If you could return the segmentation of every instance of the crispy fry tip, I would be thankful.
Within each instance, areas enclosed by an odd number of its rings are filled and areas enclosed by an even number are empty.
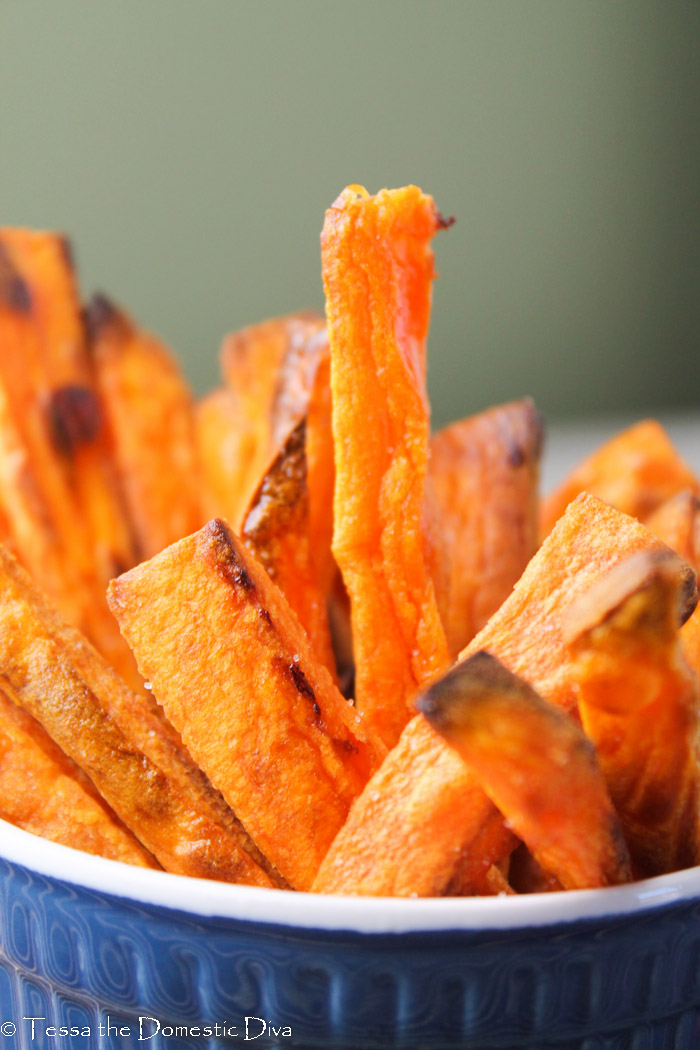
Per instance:
[[[455,216],[444,217],[440,212],[436,212],[436,223],[438,229],[447,229],[454,225],[457,220]]]
[[[625,617],[642,617],[646,619],[651,615],[665,616],[665,604],[656,602],[651,608],[648,602],[641,603],[638,608],[629,601],[636,595],[651,589],[677,588],[678,596],[677,628],[687,621],[696,607],[698,600],[695,572],[672,551],[660,549],[642,551],[624,560],[598,581],[570,607],[565,615],[562,626],[563,638],[566,644],[573,644],[602,624],[611,620],[625,608]]]
[[[479,719],[478,711],[480,701],[492,696],[519,695],[526,693],[540,703],[540,699],[527,683],[515,676],[487,651],[480,650],[454,667],[442,677],[433,682],[415,701],[415,707],[438,732],[449,735],[450,729],[468,725]]]
[[[126,321],[123,314],[115,304],[102,293],[96,293],[85,308],[83,314],[86,331],[90,342],[94,343],[107,328],[124,328],[126,331]]]
[[[32,308],[32,296],[28,285],[16,268],[11,260],[6,246],[0,242],[0,300],[15,313],[26,314],[30,313]]]
[[[70,238],[64,234],[57,234],[57,240],[66,265],[67,269],[74,273],[76,272],[76,266],[74,246]]]

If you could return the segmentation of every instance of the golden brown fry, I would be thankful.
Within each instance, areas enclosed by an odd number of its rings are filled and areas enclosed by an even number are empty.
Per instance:
[[[572,500],[580,493],[586,491],[598,497],[628,515],[644,520],[663,502],[683,489],[689,489],[696,494],[700,493],[700,483],[678,454],[663,427],[656,420],[645,420],[618,434],[585,459],[543,503],[541,518],[541,535],[546,536]]]
[[[335,581],[339,574],[331,549],[333,529],[333,505],[335,482],[335,469],[332,427],[332,403],[330,381],[330,357],[326,356],[319,363],[308,406],[306,441],[310,511],[310,529],[312,549],[318,580],[324,594],[329,598],[333,591]]]
[[[254,491],[255,484],[248,476],[251,462],[255,454],[255,433],[246,423],[237,410],[235,398],[229,389],[222,388],[212,391],[195,404],[195,428],[199,462],[203,480],[203,489],[201,496],[205,518],[222,517],[229,521],[237,532]]]
[[[222,344],[220,356],[222,373],[226,382],[238,401],[245,404],[245,410],[252,418],[259,415],[261,424],[269,430],[271,407],[276,394],[280,367],[292,341],[300,336],[302,330],[308,337],[321,330],[324,325],[323,319],[316,311],[309,310],[269,319],[229,334]]]
[[[617,566],[569,611],[564,631],[574,656],[581,720],[598,753],[600,764],[623,826],[636,874],[648,877],[700,863],[700,767],[697,750],[699,720],[697,679],[685,662],[678,627],[689,606],[689,570],[679,573],[679,558],[670,552],[644,552]]]
[[[322,321],[314,316],[306,317],[302,316],[289,318],[287,326],[287,345],[281,361],[270,408],[270,434],[273,450],[283,446],[289,435],[308,414],[309,406],[316,389],[319,370],[325,372],[326,381],[330,386],[330,355],[327,331]]]
[[[70,247],[65,238],[57,234],[5,228],[0,235],[29,290],[32,320],[37,338],[37,354],[30,380],[30,394],[42,414],[45,433],[62,470],[65,487],[74,501],[88,537],[88,550],[97,579],[104,586],[114,574],[133,564],[135,559],[132,539],[117,485],[87,347]]]
[[[357,187],[348,187],[327,211],[322,237],[322,263],[332,365],[333,429],[336,463],[333,551],[351,601],[357,705],[388,746],[393,746],[410,716],[409,703],[419,684],[446,665],[448,654],[431,578],[424,525],[424,494],[428,455],[429,426],[425,376],[425,352],[434,264],[430,241],[442,224],[434,202],[416,187],[382,191],[374,197]]]
[[[639,522],[584,493],[574,500],[530,563],[508,598],[462,653],[462,658],[485,648],[510,670],[530,684],[546,700],[568,711],[575,711],[577,698],[571,658],[562,639],[562,625],[568,609],[573,602],[611,569],[630,555],[642,550],[668,549]]]
[[[650,531],[665,543],[690,565],[696,572],[700,572],[700,498],[690,490],[684,490],[660,505],[647,520],[646,524]]]
[[[417,701],[416,707],[467,763],[488,795],[544,869],[553,873],[565,888],[588,888],[617,884],[630,880],[629,858],[619,824],[595,757],[594,749],[574,720],[542,699],[528,684],[514,675],[487,652],[478,652],[432,683]]]
[[[503,820],[476,780],[440,736],[418,715],[405,729],[400,740],[359,797],[320,870],[315,888],[337,893],[408,894],[413,892],[430,894],[479,892],[486,869],[513,849],[518,840],[503,828]],[[567,710],[575,710],[576,698],[572,666],[562,639],[562,620],[571,602],[630,552],[663,547],[643,526],[585,494],[573,503],[531,563],[509,598],[467,649],[487,647],[549,700]]]
[[[445,893],[474,894],[483,892],[485,879],[493,862],[505,855],[517,843],[499,813],[463,761],[420,716],[413,719],[404,730],[399,741],[353,805],[347,821],[338,834],[320,868],[313,887],[315,892],[365,896],[438,896]]]
[[[36,835],[93,854],[143,867],[160,868],[158,864],[107,805],[79,767],[68,758],[34,719],[0,692],[0,818]]]
[[[223,522],[215,521],[113,582],[110,589],[110,605],[158,699],[192,755],[233,808],[260,849],[294,888],[307,890],[332,839],[344,821],[351,802],[378,763],[378,752],[364,741],[359,718],[336,689],[329,674],[314,658],[307,636],[274,584]]]
[[[477,415],[452,424],[432,437],[429,472],[438,506],[438,519],[442,535],[443,556],[447,565],[447,595],[438,597],[450,650],[455,655],[467,644],[505,600],[537,548],[539,459],[542,445],[542,422],[531,401],[527,399],[490,409]]]
[[[168,872],[267,886],[274,884],[258,862],[258,853],[234,817],[183,748],[176,735],[153,714],[146,698],[131,692],[78,631],[64,623],[48,605],[15,560],[0,547],[0,686],[13,701],[34,717],[65,752],[83,769],[104,799]]]
[[[127,315],[101,294],[89,303],[85,315],[97,385],[106,421],[121,490],[136,540],[138,560],[147,558],[201,526],[204,519],[200,500],[201,481],[198,468],[191,393],[181,372],[169,351],[157,338],[139,329]]]
[[[21,561],[69,619],[82,629],[114,666],[135,688],[141,684],[131,655],[121,639],[104,600],[104,587],[115,570],[133,564],[134,555],[105,443],[103,423],[88,363],[73,274],[63,238],[50,234],[36,234],[20,230],[4,230],[0,232],[0,269],[4,274],[0,286],[0,349],[0,500],[9,523],[11,543]]]
[[[39,364],[39,345],[33,313],[34,305],[29,286],[11,257],[8,246],[0,234],[0,498],[9,526],[13,546],[32,575],[39,580],[73,622],[81,622],[91,596],[86,579],[90,574],[89,539],[77,514],[71,494],[66,492],[65,480],[46,431],[46,420],[35,394]]]
[[[226,336],[221,351],[221,368],[228,387],[232,394],[237,427],[240,432],[239,468],[240,514],[245,509],[265,472],[291,431],[306,414],[316,368],[324,353],[325,340],[323,319],[313,311],[301,311],[254,325]],[[231,522],[237,529],[239,517],[228,516]],[[225,469],[233,470],[228,463]]]
[[[291,433],[278,456],[264,477],[244,517],[241,537],[285,597],[308,635],[316,658],[336,677],[325,598],[319,586],[311,543],[310,501],[307,483],[306,422],[302,421]]]

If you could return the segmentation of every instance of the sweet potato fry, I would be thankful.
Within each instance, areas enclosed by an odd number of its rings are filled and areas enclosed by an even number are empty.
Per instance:
[[[337,691],[327,670],[314,659],[308,638],[283,597],[260,566],[223,522],[217,520],[111,583],[110,604],[143,672],[192,756],[230,804],[260,849],[294,888],[307,890],[350,805],[379,761],[375,749],[364,741],[359,717]]]
[[[0,689],[37,720],[62,749],[82,768],[105,800],[167,871],[270,887],[274,883],[257,861],[263,861],[227,806],[192,761],[173,732],[153,714],[146,698],[131,692],[77,630],[65,624],[49,606],[13,557],[0,547]]]
[[[221,368],[235,407],[236,425],[241,435],[240,463],[241,513],[247,506],[265,471],[294,427],[305,416],[316,367],[324,352],[325,339],[323,319],[313,311],[301,311],[251,326],[226,336],[221,351]],[[239,523],[238,517],[229,517],[230,522],[237,528]]]
[[[89,536],[88,549],[93,559],[98,581],[105,585],[114,574],[133,564],[135,560],[132,539],[116,483],[116,479],[87,349],[70,247],[66,239],[56,234],[6,228],[0,235],[29,289],[32,320],[37,335],[35,368],[31,377],[31,394],[42,412],[46,435],[63,470],[65,487],[70,491]]]
[[[7,294],[0,300],[0,385],[2,389],[1,421],[4,429],[0,439],[7,460],[0,468],[2,490],[0,498],[10,523],[12,546],[23,563],[71,621],[80,627],[129,682],[138,688],[140,681],[130,652],[121,639],[104,601],[104,589],[113,572],[133,564],[134,554],[105,441],[104,426],[87,357],[74,280],[65,241],[56,235],[4,229],[0,234],[0,250]]]
[[[432,437],[429,472],[438,506],[438,515],[447,565],[448,594],[438,600],[451,653],[458,653],[501,605],[521,575],[537,547],[539,458],[542,444],[542,423],[530,399],[495,407],[445,428]]]
[[[434,267],[429,241],[442,224],[432,199],[413,186],[372,196],[357,187],[348,187],[327,211],[322,237],[322,265],[330,343],[336,473],[333,550],[351,600],[353,637],[355,650],[357,707],[391,747],[410,716],[408,704],[420,683],[445,665],[449,656],[428,568],[423,520],[429,434],[428,410],[425,386],[425,349]]]
[[[517,843],[500,814],[463,761],[420,716],[416,717],[405,727],[399,741],[353,805],[347,821],[335,839],[320,868],[313,887],[315,892],[365,896],[438,896],[446,893],[481,894],[492,863],[508,853]]]
[[[54,742],[34,719],[0,692],[0,818],[36,835],[93,854],[143,867],[160,868],[157,863],[107,805],[82,771]]]
[[[287,346],[281,360],[270,407],[270,433],[273,450],[281,448],[292,431],[308,415],[309,405],[315,390],[318,371],[328,365],[326,376],[330,385],[330,355],[327,331],[320,319],[314,317],[306,318],[302,317],[290,318],[287,328]]]
[[[137,559],[143,560],[200,527],[204,520],[200,497],[201,484],[197,465],[192,398],[187,384],[170,352],[157,338],[139,329],[127,315],[102,295],[96,295],[87,307],[85,317],[95,374],[121,490],[136,541]]]
[[[241,536],[248,548],[283,594],[298,617],[308,636],[317,660],[335,676],[334,660],[325,599],[319,585],[312,553],[309,493],[307,484],[306,437],[306,421],[301,421],[286,440],[280,453],[264,477],[244,517]]]
[[[312,391],[309,398],[306,419],[306,453],[307,457],[311,546],[319,584],[324,594],[329,597],[333,590],[338,571],[332,552],[333,516],[333,505],[335,482],[335,469],[332,427],[332,407],[330,377],[330,357],[329,352],[319,360]]]
[[[543,698],[567,711],[575,711],[577,699],[571,658],[563,641],[562,626],[568,608],[598,580],[630,555],[642,550],[668,549],[639,522],[605,504],[593,496],[583,493],[573,501],[530,563],[508,598],[462,653],[463,658],[485,648],[512,672],[530,684]]]
[[[241,521],[256,487],[248,481],[250,464],[255,452],[255,434],[238,413],[235,398],[227,388],[217,388],[198,401],[195,406],[195,430],[198,456],[203,482],[201,500],[205,517],[222,517],[229,521],[236,530],[240,530]]]
[[[90,589],[86,581],[91,569],[89,539],[80,520],[74,533],[72,526],[77,516],[73,500],[66,492],[61,469],[46,434],[46,421],[35,396],[36,376],[39,366],[38,337],[33,315],[34,303],[29,286],[12,258],[6,242],[0,233],[0,468],[0,496],[10,530],[12,543],[20,558],[35,578],[40,579],[66,614],[75,622],[80,622],[90,601]]]
[[[488,801],[475,777],[459,764],[443,739],[418,716],[404,729],[401,739],[359,797],[320,870],[315,889],[338,893],[478,893],[486,869],[513,849],[518,840],[504,830],[502,817]],[[566,710],[575,710],[576,696],[572,665],[562,638],[562,620],[571,602],[611,567],[636,550],[664,548],[643,526],[586,494],[573,502],[530,564],[506,602],[470,644],[463,656],[487,647],[514,672],[530,683],[542,696]]]
[[[417,701],[416,707],[467,763],[488,795],[543,868],[553,873],[565,888],[589,888],[623,883],[631,878],[627,849],[592,746],[574,720],[541,698],[529,685],[506,669],[490,654],[481,650],[432,683]]]
[[[646,524],[650,531],[670,547],[697,572],[700,572],[700,498],[690,490],[684,490],[663,503],[647,519]]]
[[[234,332],[228,335],[223,342],[220,354],[221,369],[226,382],[244,411],[251,418],[258,418],[266,440],[269,433],[272,405],[278,390],[279,371],[284,358],[294,340],[310,336],[324,327],[324,320],[316,311],[308,310],[270,319]]]
[[[700,483],[678,454],[663,427],[656,420],[645,420],[620,433],[586,458],[544,502],[541,515],[541,536],[547,535],[568,505],[580,492],[587,491],[629,515],[644,520],[663,502],[685,488],[700,494]]]
[[[620,564],[569,609],[565,625],[565,638],[570,642],[579,694],[579,711],[584,728],[595,745],[611,795],[621,819],[636,873],[640,876],[652,876],[700,863],[700,766],[697,749],[699,721],[697,678],[684,660],[678,629],[680,620],[689,610],[687,575],[679,574],[678,557],[670,551],[642,552]]]

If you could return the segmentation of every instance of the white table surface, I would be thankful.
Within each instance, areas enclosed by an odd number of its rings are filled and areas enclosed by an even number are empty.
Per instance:
[[[595,419],[567,422],[546,422],[546,433],[542,472],[542,491],[546,494],[582,459],[604,442],[625,428],[642,419],[652,417],[658,419],[667,430],[675,446],[691,468],[700,475],[700,407],[694,412],[677,413],[666,411],[619,415]]]

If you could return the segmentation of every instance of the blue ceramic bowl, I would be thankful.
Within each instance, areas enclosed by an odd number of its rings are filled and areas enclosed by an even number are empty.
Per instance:
[[[474,1050],[694,1050],[700,1046],[700,868],[616,889],[504,898],[427,900],[334,898],[231,886],[129,867],[49,843],[1,822],[0,1048],[154,1047],[160,1050],[243,1046],[361,1050],[463,1048]]]

